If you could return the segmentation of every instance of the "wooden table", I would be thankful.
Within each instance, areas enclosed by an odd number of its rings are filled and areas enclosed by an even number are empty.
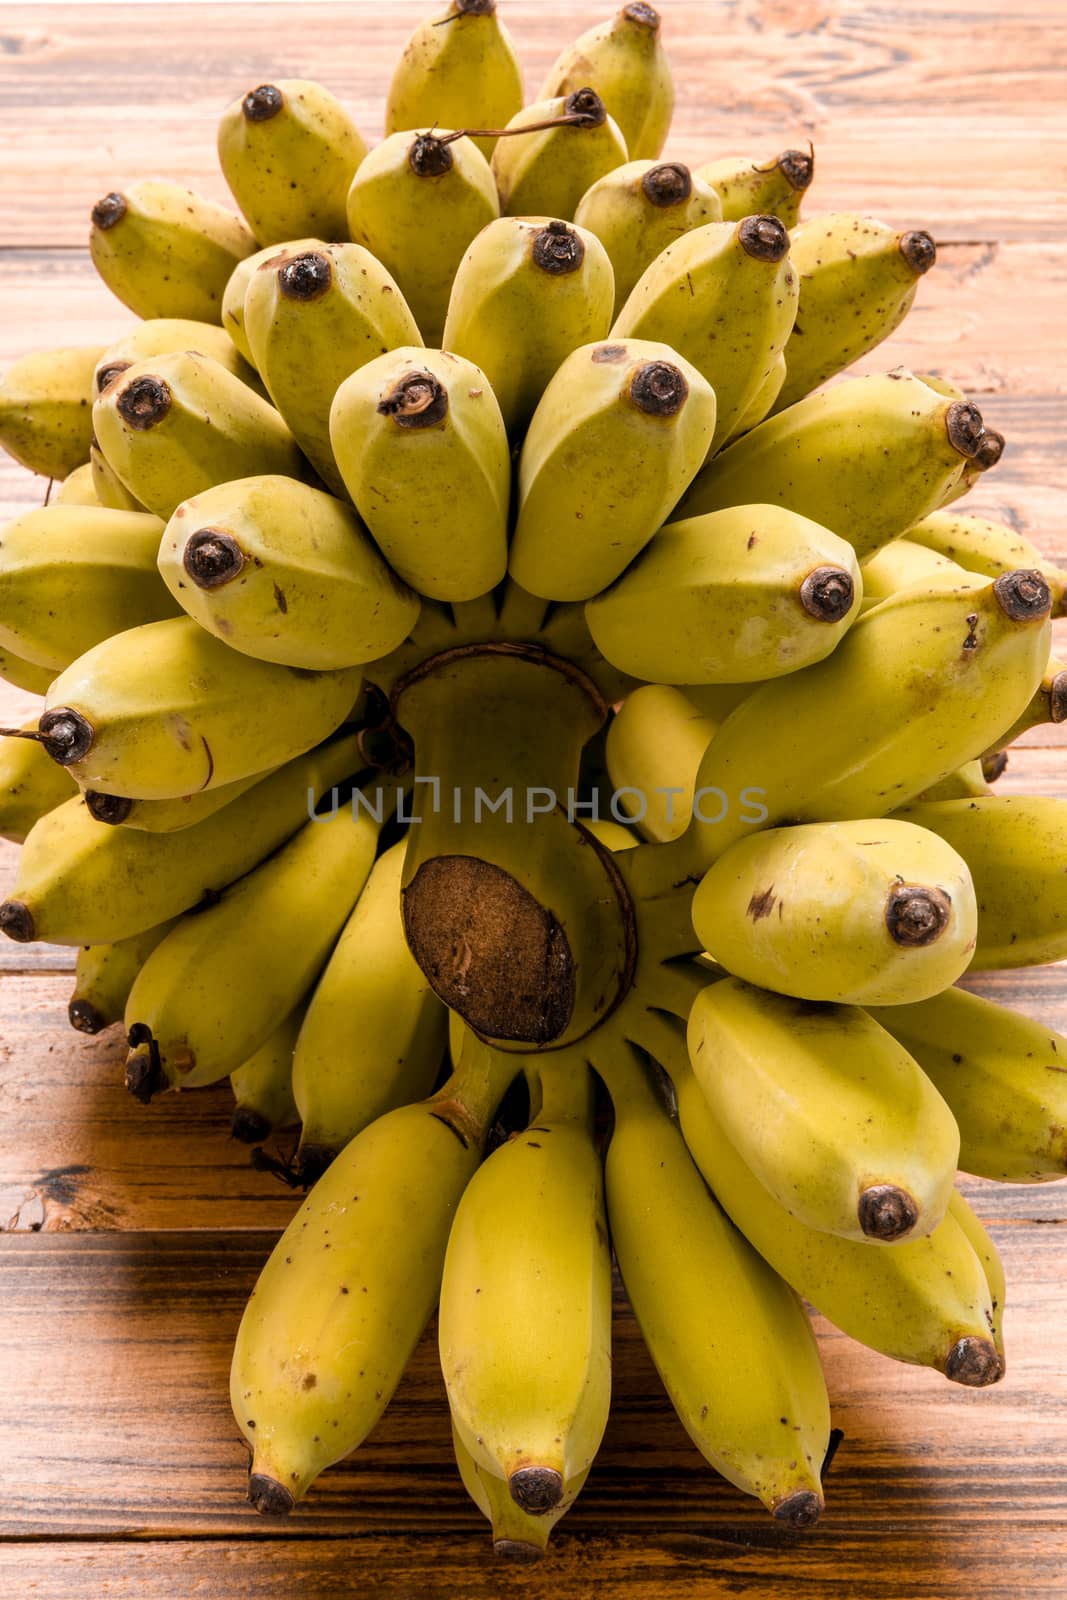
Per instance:
[[[67,1030],[68,953],[5,943],[0,951],[0,1483],[0,1593],[89,1600],[93,1597],[320,1597],[372,1591],[382,1600],[434,1595],[839,1597],[843,1600],[999,1599],[1067,1595],[1067,1352],[1064,1345],[1067,1196],[1062,1188],[964,1185],[1007,1259],[1009,1376],[991,1392],[964,1392],[929,1372],[896,1366],[818,1323],[836,1420],[846,1436],[828,1477],[825,1523],[808,1536],[791,1536],[706,1468],[674,1419],[623,1302],[618,1308],[614,1418],[586,1490],[539,1568],[514,1571],[492,1560],[486,1528],[455,1477],[432,1336],[428,1336],[384,1421],[358,1456],[327,1474],[287,1525],[272,1527],[244,1504],[244,1454],[229,1413],[225,1378],[241,1305],[294,1200],[229,1140],[226,1091],[189,1093],[143,1110],[123,1092],[119,1029],[89,1041]],[[670,154],[689,161],[815,142],[819,167],[808,210],[856,209],[935,232],[941,256],[906,327],[867,365],[936,370],[965,385],[1010,443],[1004,461],[974,495],[975,509],[1013,521],[1067,565],[1065,430],[1067,250],[1067,30],[1052,0],[976,0],[885,7],[856,0],[662,0],[680,94]],[[94,277],[84,245],[91,202],[137,176],[167,176],[225,200],[214,160],[215,122],[224,103],[266,77],[319,76],[352,104],[362,129],[376,137],[389,70],[424,0],[302,4],[5,5],[0,25],[0,363],[40,345],[105,341],[131,320]],[[553,0],[502,0],[534,90],[559,45],[611,7]],[[1052,968],[977,980],[974,986],[1067,1030],[1067,973]],[[1061,739],[1042,731],[1013,756],[1003,787],[1067,793]],[[43,500],[45,485],[1,460],[0,511],[4,518]],[[0,718],[27,716],[32,698],[4,688]],[[15,850],[0,852],[0,889],[13,875]]]

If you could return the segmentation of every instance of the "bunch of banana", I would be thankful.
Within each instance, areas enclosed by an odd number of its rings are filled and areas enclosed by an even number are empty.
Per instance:
[[[14,705],[0,750],[0,834],[23,846],[0,932],[78,949],[70,1023],[88,1034],[122,1023],[128,1088],[140,1099],[231,1079],[233,1135],[309,1194],[265,1266],[238,1333],[230,1398],[252,1455],[248,1497],[261,1512],[283,1515],[374,1427],[440,1297],[439,1346],[459,1473],[505,1558],[535,1560],[595,1466],[610,1401],[611,1251],[669,1399],[705,1461],[793,1530],[821,1515],[831,1416],[804,1298],[855,1340],[973,1388],[1003,1375],[1004,1270],[981,1224],[952,1185],[957,1168],[1010,1183],[1064,1175],[1067,1038],[955,986],[963,973],[1067,957],[1067,802],[991,787],[1016,737],[1067,717],[1067,669],[1051,651],[1051,620],[1067,607],[1067,572],[1013,528],[958,506],[1005,448],[970,398],[942,376],[848,369],[894,332],[937,254],[927,231],[854,213],[798,214],[814,175],[814,152],[662,160],[674,95],[655,8],[631,2],[562,51],[530,104],[497,0],[452,0],[411,36],[388,88],[383,140],[370,150],[344,105],[322,85],[288,77],[254,84],[221,115],[217,152],[241,217],[169,182],[132,182],[92,207],[91,259],[138,321],[110,344],[25,355],[0,380],[0,447],[60,487],[0,531],[0,675],[43,706]]]

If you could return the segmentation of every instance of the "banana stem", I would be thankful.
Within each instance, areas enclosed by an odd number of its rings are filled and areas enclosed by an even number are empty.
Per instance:
[[[539,1121],[579,1123],[592,1135],[595,1117],[595,1084],[582,1055],[576,1052],[555,1052],[539,1058],[536,1071],[540,1080],[541,1102],[537,1117],[531,1117],[531,1125]]]
[[[518,1055],[497,1051],[469,1032],[465,1037],[461,1061],[445,1083],[428,1101],[431,1113],[449,1126],[465,1147],[483,1147],[499,1106],[512,1082],[523,1068],[523,1058]]]

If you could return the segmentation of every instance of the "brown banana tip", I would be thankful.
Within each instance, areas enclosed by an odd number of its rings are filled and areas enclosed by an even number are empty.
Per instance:
[[[682,163],[665,163],[652,167],[641,178],[641,188],[645,196],[652,205],[659,208],[668,208],[683,202],[692,195],[692,180],[690,169]]]
[[[507,1538],[494,1539],[493,1549],[496,1556],[514,1563],[532,1564],[542,1559],[544,1552],[539,1546],[529,1542]]]
[[[272,1130],[272,1126],[268,1118],[254,1108],[238,1105],[233,1111],[231,1119],[231,1135],[240,1142],[250,1145],[261,1144],[268,1138]]]
[[[936,942],[944,933],[951,919],[952,907],[950,897],[941,889],[923,885],[896,884],[891,891],[886,902],[885,919],[890,937],[897,945],[908,948],[921,948]]]
[[[120,796],[101,793],[94,790],[86,790],[84,796],[86,808],[95,820],[106,825],[115,826],[122,824],[128,817],[133,806],[132,799]]]
[[[602,126],[607,120],[607,111],[603,101],[593,88],[586,86],[568,95],[565,100],[564,116],[579,119],[572,124],[580,129]]]
[[[763,262],[774,264],[782,260],[788,252],[790,243],[788,231],[779,219],[772,215],[754,215],[740,220],[737,229],[738,240],[748,256]]]
[[[551,220],[533,236],[532,258],[535,265],[550,275],[565,275],[579,269],[584,259],[585,246],[579,234],[564,221]]]
[[[278,283],[280,291],[286,299],[302,302],[309,302],[319,297],[329,289],[332,281],[332,268],[329,258],[317,252],[306,252],[284,261],[278,270]]]
[[[815,165],[813,146],[807,152],[791,149],[784,152],[778,157],[775,164],[786,180],[795,191],[805,191],[813,181]]]
[[[823,1509],[823,1499],[813,1491],[798,1491],[777,1503],[773,1508],[773,1515],[776,1520],[782,1522],[792,1529],[801,1530],[808,1529],[817,1523]]]
[[[974,464],[982,472],[989,470],[998,464],[1002,456],[1006,443],[1004,436],[997,431],[987,428],[980,439],[974,458]]]
[[[105,231],[116,225],[126,215],[127,203],[125,198],[120,192],[111,192],[95,203],[91,211],[91,220],[96,227]]]
[[[996,598],[1003,612],[1012,620],[1021,621],[1040,620],[1051,612],[1051,593],[1047,582],[1042,574],[1035,569],[1020,569],[1003,575],[994,580],[993,587]]]
[[[87,1034],[94,1035],[102,1031],[106,1024],[104,1019],[90,1001],[80,998],[74,998],[68,1004],[68,1017],[70,1024],[75,1030]]]
[[[49,756],[59,765],[69,766],[84,758],[90,752],[95,735],[93,727],[82,714],[68,707],[58,707],[44,711],[37,724],[40,740]]]
[[[190,535],[183,550],[182,565],[187,575],[197,587],[211,590],[227,584],[241,572],[246,563],[245,553],[236,538],[224,530],[207,527],[196,530]]]
[[[246,94],[242,102],[242,113],[248,122],[262,122],[272,119],[283,107],[285,102],[282,90],[273,84],[263,84]]]
[[[389,416],[400,427],[410,429],[427,428],[443,420],[448,411],[449,398],[447,389],[432,373],[424,370],[413,370],[400,378],[381,398],[376,408],[379,415]]]
[[[306,1189],[313,1186],[333,1162],[338,1152],[335,1148],[321,1144],[301,1144],[296,1156],[297,1182]]]
[[[1004,1375],[1005,1367],[1003,1359],[991,1341],[980,1337],[966,1336],[958,1340],[949,1352],[945,1364],[944,1373],[951,1381],[970,1387],[982,1387],[991,1385],[1001,1380]]]
[[[25,943],[34,942],[36,935],[34,920],[31,912],[24,902],[8,899],[0,903],[0,931],[14,942]]]
[[[923,275],[935,265],[937,254],[936,245],[931,235],[923,230],[913,230],[903,234],[899,240],[900,249],[907,263],[918,277]]]
[[[683,407],[688,397],[689,389],[688,384],[682,372],[670,363],[658,361],[645,364],[637,369],[631,382],[629,392],[631,400],[642,411],[650,415],[669,417],[676,415]]]
[[[295,1498],[288,1488],[269,1476],[259,1473],[251,1473],[248,1482],[248,1499],[257,1512],[265,1516],[280,1517],[289,1516],[295,1504]]]
[[[118,413],[128,426],[136,431],[148,431],[164,419],[170,410],[172,399],[171,389],[162,379],[151,375],[142,375],[129,380],[117,393],[115,403]]]
[[[143,1104],[149,1104],[154,1095],[166,1087],[166,1079],[162,1069],[158,1044],[153,1037],[147,1024],[134,1023],[128,1031],[129,1052],[125,1068],[125,1085],[129,1093]]]
[[[496,8],[496,0],[454,0],[456,14],[463,16],[482,16],[495,14]]]
[[[1007,750],[1001,750],[981,758],[982,773],[985,781],[990,784],[995,783],[1005,772],[1009,763],[1009,756]],[[1067,711],[1067,705],[1063,708]]]
[[[858,1217],[864,1236],[886,1242],[902,1238],[913,1230],[919,1218],[919,1207],[913,1197],[904,1190],[892,1184],[869,1185],[861,1194],[858,1206]]]
[[[1051,682],[1049,698],[1050,721],[1055,724],[1067,720],[1067,668],[1056,673]]]
[[[623,7],[622,16],[628,21],[649,29],[653,32],[657,32],[661,25],[661,17],[657,10],[651,5],[642,0],[634,0]]]
[[[815,620],[832,623],[842,620],[852,608],[855,596],[855,586],[851,575],[847,570],[830,566],[815,568],[804,580],[799,589],[799,600],[804,610]]]
[[[532,1515],[544,1515],[558,1506],[564,1495],[564,1481],[561,1473],[554,1469],[541,1466],[529,1466],[517,1469],[508,1476],[508,1487],[513,1501],[523,1510]]]
[[[975,458],[984,435],[984,423],[978,407],[971,401],[954,401],[946,408],[945,419],[946,432],[951,446],[968,459]]]
[[[454,158],[448,143],[431,134],[421,134],[416,136],[408,151],[408,164],[414,174],[420,177],[438,177],[451,170],[454,164]]]
[[[116,360],[99,367],[96,372],[96,385],[98,394],[104,393],[114,379],[118,377],[132,365],[130,361]],[[99,444],[94,435],[91,442],[99,449]]]

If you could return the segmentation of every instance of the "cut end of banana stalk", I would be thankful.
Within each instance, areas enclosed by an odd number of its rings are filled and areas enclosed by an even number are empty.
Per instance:
[[[910,1233],[918,1223],[920,1209],[913,1197],[904,1190],[894,1185],[871,1185],[862,1192],[857,1209],[861,1229],[867,1237],[884,1242],[896,1241]]]
[[[773,1507],[773,1517],[792,1529],[801,1530],[814,1526],[820,1518],[824,1504],[822,1498],[812,1491],[800,1491],[789,1496]]]
[[[1027,621],[1042,619],[1051,612],[1051,591],[1042,574],[1035,569],[1021,569],[1001,575],[993,581],[994,593],[1003,612],[1012,620]]]
[[[0,904],[0,931],[10,939],[16,942],[25,943],[33,942],[36,936],[33,916],[28,907],[21,901],[8,900]]]
[[[239,1142],[250,1145],[262,1144],[271,1134],[271,1124],[265,1116],[251,1107],[236,1106],[231,1118],[231,1135]]]
[[[972,1387],[985,1387],[1000,1381],[1004,1375],[1005,1367],[1003,1359],[990,1340],[970,1336],[961,1338],[952,1348],[947,1357],[944,1370],[946,1375],[951,1381]]]
[[[414,370],[403,375],[381,398],[376,409],[378,414],[388,416],[400,427],[408,429],[427,428],[443,420],[447,413],[449,400],[448,391],[431,372],[421,370]]]
[[[559,1505],[564,1495],[564,1479],[556,1469],[538,1466],[530,1466],[517,1469],[508,1477],[508,1487],[512,1498],[519,1507],[530,1515],[545,1515]]]
[[[71,1000],[68,1006],[68,1016],[70,1024],[75,1030],[87,1034],[94,1035],[102,1031],[106,1024],[104,1019],[89,1000],[75,998]]]
[[[280,1517],[289,1515],[295,1504],[294,1496],[286,1487],[267,1475],[255,1473],[249,1475],[248,1490],[248,1500],[259,1513],[266,1516]]]
[[[57,707],[44,711],[38,722],[38,734],[47,754],[61,766],[72,765],[85,757],[92,747],[96,732],[87,719],[79,712],[68,707]]]

